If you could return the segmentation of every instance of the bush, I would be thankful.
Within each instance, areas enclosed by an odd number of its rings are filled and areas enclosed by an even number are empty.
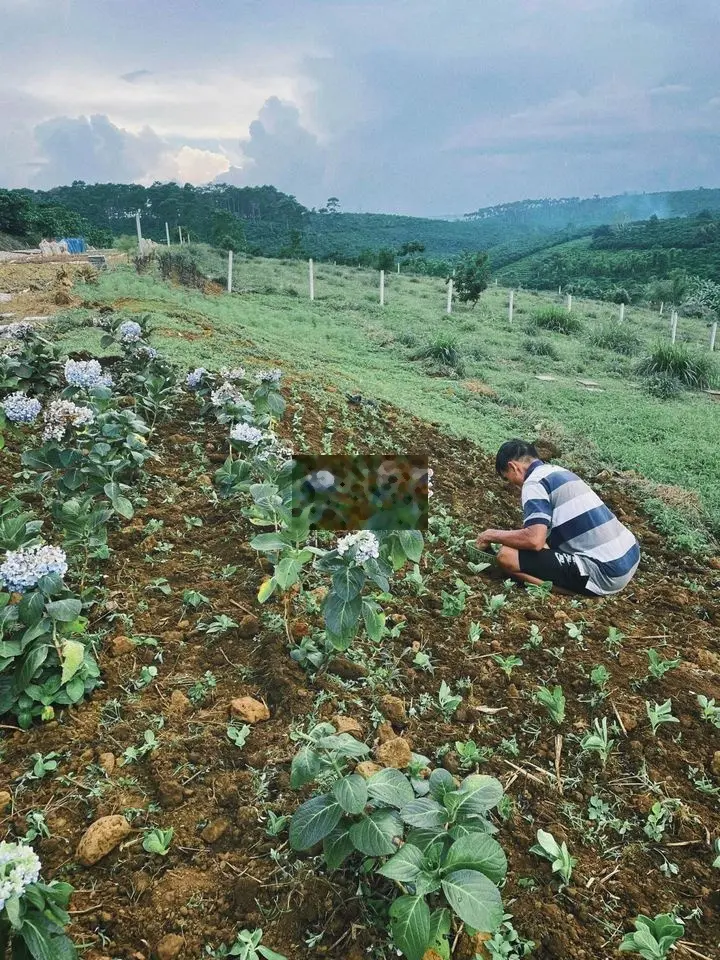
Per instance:
[[[420,348],[412,355],[412,359],[424,359],[434,361],[441,366],[454,369],[459,375],[463,375],[465,368],[464,360],[456,337],[452,334],[446,332],[437,334],[434,339]]]
[[[674,398],[683,392],[685,388],[683,383],[676,377],[667,373],[656,373],[645,378],[645,388],[648,393],[658,399],[665,400]]]
[[[577,317],[565,309],[559,307],[549,306],[535,313],[533,319],[534,326],[538,328],[550,330],[564,334],[569,334],[578,333],[582,328],[582,323]]]
[[[640,361],[637,368],[638,375],[647,378],[656,378],[661,376],[674,379],[687,389],[706,389],[716,380],[716,370],[711,354],[694,353],[684,346],[670,343],[661,343],[656,346],[651,354]]]
[[[529,355],[534,356],[548,357],[553,360],[559,360],[559,354],[556,348],[552,342],[548,340],[540,338],[527,338],[523,344],[523,348]]]
[[[590,333],[588,339],[593,346],[604,348],[625,356],[631,356],[636,353],[640,345],[640,339],[626,325],[613,321],[594,328]]]

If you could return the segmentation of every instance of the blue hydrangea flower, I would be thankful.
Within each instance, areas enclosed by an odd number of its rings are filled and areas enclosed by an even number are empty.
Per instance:
[[[245,443],[251,446],[256,446],[266,439],[266,435],[262,430],[244,423],[238,423],[233,426],[230,431],[230,438],[236,441]]]
[[[17,423],[34,423],[41,410],[41,404],[38,399],[28,397],[24,392],[18,391],[11,394],[2,401],[1,405],[8,420]]]
[[[349,551],[354,548],[354,555],[352,558],[356,564],[360,565],[371,558],[377,558],[379,555],[379,542],[375,534],[370,531],[362,530],[339,539],[336,548],[339,555],[343,556]]]
[[[142,328],[136,321],[124,321],[118,328],[118,336],[121,342],[128,343],[136,342],[142,339]]]
[[[5,902],[13,896],[22,897],[27,887],[37,882],[39,878],[41,865],[38,857],[31,847],[21,842],[13,842],[1,841],[0,846],[0,913],[4,908]]]
[[[150,360],[157,358],[159,354],[156,348],[146,345],[141,345],[138,349],[138,353],[143,354]]]
[[[209,372],[204,368],[200,367],[195,369],[187,374],[186,381],[186,387],[190,390],[195,390],[200,386],[203,379],[207,374]]]
[[[22,593],[34,588],[42,577],[54,573],[63,578],[68,568],[65,552],[61,548],[46,545],[44,546],[35,546],[7,552],[5,561],[0,566],[0,583],[10,592]]]
[[[242,393],[233,382],[227,381],[211,393],[211,404],[216,407],[221,407],[231,403],[235,405],[248,405],[252,411],[252,406],[244,397]]]
[[[281,377],[282,373],[279,367],[271,370],[263,370],[256,372],[254,376],[256,381],[259,383],[269,382],[267,383],[278,383]]]
[[[103,373],[101,365],[97,360],[79,361],[68,359],[65,364],[64,372],[66,381],[69,385],[88,390],[102,386],[109,387],[113,385],[111,376]]]

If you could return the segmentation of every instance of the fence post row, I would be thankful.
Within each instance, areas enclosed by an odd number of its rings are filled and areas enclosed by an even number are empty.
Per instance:
[[[170,238],[169,227],[168,222],[165,222],[165,226],[166,236],[167,245],[170,246]]]

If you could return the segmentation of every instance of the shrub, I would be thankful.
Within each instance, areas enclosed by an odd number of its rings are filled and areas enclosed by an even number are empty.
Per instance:
[[[716,370],[711,354],[694,353],[681,344],[662,343],[657,345],[649,356],[643,358],[638,364],[637,371],[640,376],[647,378],[665,377],[674,379],[685,389],[706,389],[716,380]]]
[[[640,345],[640,339],[627,326],[616,321],[613,321],[594,328],[587,337],[592,345],[606,349],[625,356],[631,356],[636,353]]]
[[[434,339],[413,353],[413,359],[424,359],[433,360],[445,366],[454,368],[458,373],[462,374],[464,367],[464,360],[457,339],[453,334],[445,332],[437,334]]]
[[[551,341],[541,338],[534,338],[530,337],[524,341],[523,348],[529,355],[534,356],[548,357],[554,360],[559,360],[559,354],[556,347]]]
[[[416,335],[409,331],[403,331],[397,335],[396,340],[407,347],[413,347],[417,345],[418,339]]]
[[[658,399],[666,400],[674,398],[683,392],[685,388],[683,383],[676,377],[667,373],[656,373],[645,378],[645,388],[648,393]]]
[[[571,334],[579,332],[582,328],[582,324],[578,317],[572,314],[571,312],[559,307],[550,306],[536,312],[533,318],[533,322],[535,327],[554,331],[565,334]]]

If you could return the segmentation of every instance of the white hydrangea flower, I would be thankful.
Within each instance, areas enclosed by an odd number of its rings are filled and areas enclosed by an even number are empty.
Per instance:
[[[223,380],[231,382],[243,380],[245,379],[245,372],[244,368],[240,367],[231,369],[227,368],[221,368],[220,375]]]
[[[61,442],[69,426],[76,428],[85,426],[94,421],[94,412],[90,408],[77,405],[71,401],[63,400],[56,400],[51,402],[43,414],[44,428],[42,436],[43,440],[54,439]]]
[[[230,439],[245,443],[251,446],[256,446],[267,439],[267,435],[262,430],[242,422],[234,425],[230,431]]]
[[[362,530],[352,534],[349,534],[339,539],[336,548],[340,556],[344,556],[351,548],[355,547],[354,561],[359,565],[371,558],[377,558],[379,555],[379,542],[375,534],[371,531]]]
[[[145,355],[149,359],[153,359],[157,358],[159,354],[158,350],[148,345],[142,345],[138,348],[137,352]]]
[[[0,566],[0,581],[9,592],[23,593],[30,589],[34,588],[40,578],[53,572],[63,578],[68,568],[65,552],[61,548],[47,545],[43,546],[35,546],[7,552],[5,561]]]
[[[33,333],[34,329],[33,324],[25,321],[19,321],[0,326],[0,339],[9,339],[22,340],[27,339]]]
[[[70,359],[65,362],[64,373],[66,381],[69,385],[85,389],[91,389],[103,386],[109,387],[113,385],[112,377],[108,374],[104,374],[100,363],[94,359],[87,361],[77,361]]]
[[[5,902],[13,896],[22,897],[26,888],[39,880],[41,866],[39,858],[31,847],[21,842],[13,842],[1,841],[0,846],[0,911],[4,910]]]
[[[186,387],[191,390],[197,389],[208,372],[205,368],[199,367],[188,373],[186,377]]]
[[[0,405],[3,409],[6,416],[9,421],[17,423],[30,423],[34,422],[42,409],[39,399],[29,397],[23,392],[17,391],[5,398]]]
[[[255,373],[254,378],[258,383],[269,382],[274,383],[278,383],[281,377],[282,373],[279,367],[271,370],[262,370]]]
[[[136,321],[124,321],[118,328],[118,335],[121,342],[128,343],[136,342],[142,339],[142,328]]]
[[[241,392],[234,383],[227,381],[211,393],[211,402],[214,407],[222,407],[229,403],[238,404],[244,404],[248,403]]]
[[[434,472],[432,468],[428,468],[428,496],[429,498],[433,496],[432,483],[432,479]]]

